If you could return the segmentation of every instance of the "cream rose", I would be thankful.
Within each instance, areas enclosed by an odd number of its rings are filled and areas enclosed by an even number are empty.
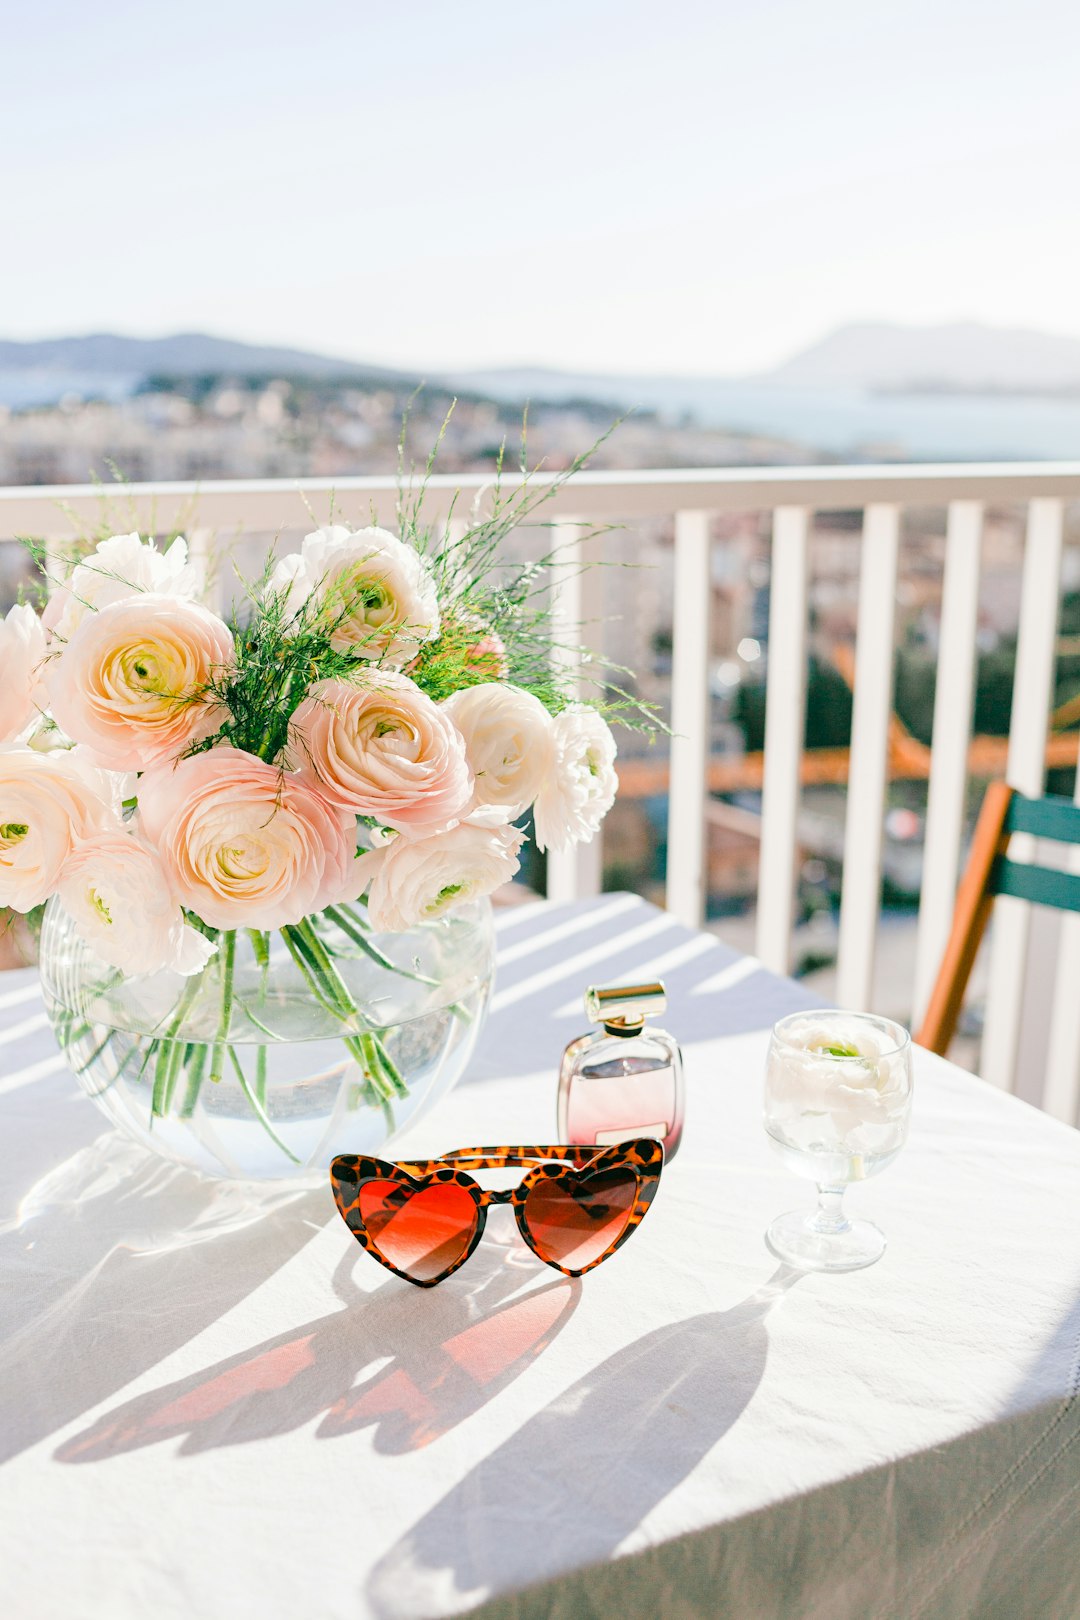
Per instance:
[[[186,540],[179,537],[162,553],[151,540],[144,542],[137,533],[112,537],[99,543],[93,554],[75,567],[68,581],[55,587],[43,615],[43,626],[62,642],[68,641],[88,614],[111,603],[145,593],[190,598],[198,597],[203,585],[202,567],[189,563]]]
[[[0,741],[10,741],[25,729],[38,711],[34,700],[39,681],[39,667],[46,653],[46,635],[41,620],[28,604],[12,606],[5,618],[0,619]]]
[[[248,926],[266,930],[300,922],[307,915],[356,894],[355,821],[295,776],[238,749],[220,747],[145,774],[138,782],[139,826],[160,853],[172,887],[182,904],[210,924],[228,930]]]
[[[47,664],[44,677],[54,718],[70,737],[91,747],[97,762],[115,770],[142,769],[177,758],[192,742],[211,734],[221,723],[221,709],[205,695],[209,681],[231,662],[233,638],[223,621],[203,606],[181,598],[144,594],[117,601],[84,618],[60,653]]]
[[[217,948],[187,922],[169,884],[163,864],[157,853],[132,833],[119,830],[95,835],[78,845],[62,866],[57,893],[83,938],[100,958],[131,976],[171,969],[186,976],[200,971]]]
[[[550,715],[536,697],[517,686],[488,682],[458,691],[440,705],[443,712],[449,715],[465,742],[466,756],[474,778],[474,804],[502,807],[512,819],[534,801],[553,765],[553,727]]]
[[[348,681],[326,680],[315,683],[292,717],[290,728],[290,757],[300,775],[343,811],[374,816],[387,825],[419,837],[443,827],[463,813],[472,796],[472,783],[463,740],[445,707],[436,705],[407,676],[378,668]]]
[[[305,538],[301,551],[284,557],[271,575],[269,591],[284,595],[287,610],[294,615],[312,598],[319,605],[321,621],[329,627],[331,643],[338,651],[351,651],[389,667],[398,667],[414,656],[420,644],[439,635],[439,610],[434,584],[417,550],[381,528],[372,527],[353,532],[340,524],[322,528]]]
[[[590,841],[615,799],[618,783],[614,767],[617,748],[609,727],[597,711],[585,705],[571,705],[554,719],[552,767],[535,802],[536,843],[539,849],[563,850],[574,844]]]
[[[518,856],[525,834],[509,825],[485,826],[465,821],[437,837],[415,841],[397,836],[361,856],[355,864],[359,892],[368,891],[368,917],[374,929],[396,932],[437,917],[472,900],[485,896],[515,875],[519,865]]]
[[[62,867],[79,841],[118,824],[109,801],[109,783],[104,774],[91,769],[71,751],[45,753],[12,744],[0,745],[0,904],[26,913],[55,893]]]

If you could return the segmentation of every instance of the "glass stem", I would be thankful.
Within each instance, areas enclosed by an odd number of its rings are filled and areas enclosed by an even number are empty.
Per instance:
[[[824,1236],[833,1236],[848,1231],[850,1223],[843,1208],[844,1186],[833,1186],[818,1184],[818,1207],[807,1223],[812,1230]]]

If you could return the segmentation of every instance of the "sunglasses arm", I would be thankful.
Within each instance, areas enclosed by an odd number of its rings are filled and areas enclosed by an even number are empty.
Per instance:
[[[487,1146],[455,1150],[432,1160],[401,1162],[401,1168],[413,1175],[429,1175],[444,1166],[467,1170],[490,1169],[526,1166],[553,1161],[564,1162],[580,1168],[604,1150],[592,1145],[561,1145],[548,1146]]]

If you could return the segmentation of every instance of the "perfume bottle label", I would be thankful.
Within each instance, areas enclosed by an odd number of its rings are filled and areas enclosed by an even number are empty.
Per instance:
[[[649,1123],[630,1129],[600,1129],[595,1132],[595,1140],[598,1145],[609,1145],[619,1143],[639,1137],[651,1137],[663,1141],[668,1137],[668,1122]]]

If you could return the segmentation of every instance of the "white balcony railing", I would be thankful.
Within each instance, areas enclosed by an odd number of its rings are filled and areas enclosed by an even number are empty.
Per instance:
[[[711,514],[763,511],[772,515],[772,556],[757,952],[765,965],[782,972],[790,966],[796,887],[797,826],[804,731],[811,518],[816,509],[863,511],[853,714],[839,937],[838,1001],[853,1008],[869,1005],[879,920],[901,510],[909,506],[948,507],[941,628],[912,1006],[915,1021],[924,1009],[950,923],[960,863],[972,724],[983,511],[988,504],[1026,503],[1027,516],[1013,703],[1005,774],[1017,789],[1033,796],[1043,792],[1066,502],[1080,499],[1080,463],[584,473],[560,490],[538,516],[556,524],[562,566],[561,611],[572,622],[602,613],[603,570],[580,572],[576,560],[582,537],[596,521],[673,517],[675,526],[671,760],[667,907],[690,926],[702,921],[705,889]],[[291,533],[309,527],[308,508],[324,511],[332,494],[342,508],[393,525],[397,488],[390,477],[290,482],[233,481],[205,485],[135,485],[119,494],[126,527],[157,533],[197,525],[195,537]],[[1001,1088],[1015,1085],[1030,909],[1006,898],[996,904],[982,1064],[984,1076]],[[1075,1123],[1080,1104],[1080,917],[1066,917],[1057,952],[1057,992],[1046,1046],[1047,1107]],[[28,534],[60,541],[100,520],[103,495],[97,488],[0,489],[0,541]],[[591,845],[576,856],[549,862],[549,893],[559,898],[595,893],[600,885],[599,851]],[[446,515],[457,491],[472,500],[490,481],[476,475],[431,478],[424,507],[434,521]]]

